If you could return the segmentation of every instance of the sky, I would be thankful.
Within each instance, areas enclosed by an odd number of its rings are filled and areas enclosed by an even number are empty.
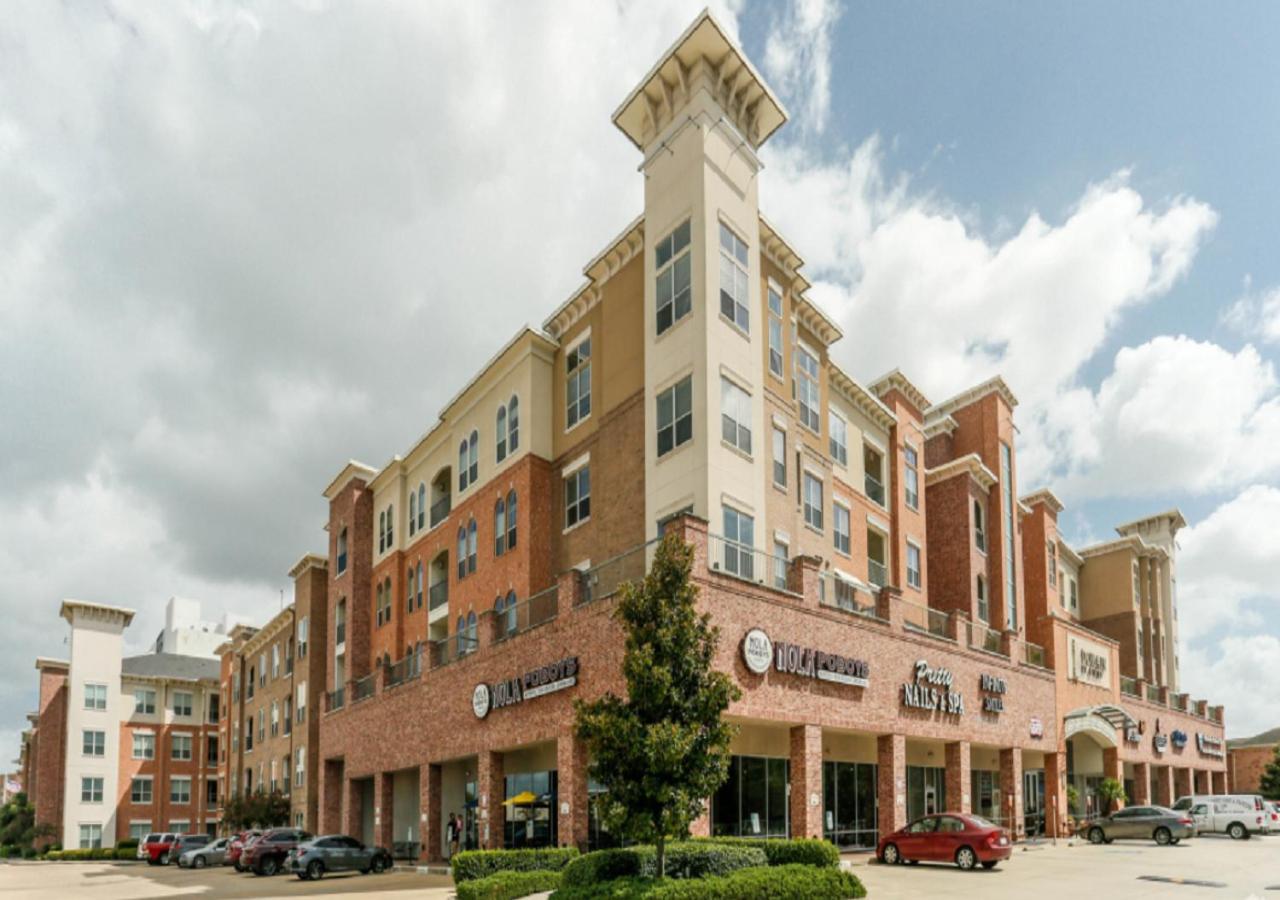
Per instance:
[[[264,620],[278,608],[292,562],[325,546],[323,488],[350,457],[379,467],[430,427],[443,403],[524,323],[538,324],[581,283],[581,268],[642,209],[638,153],[609,122],[614,108],[701,8],[701,2],[235,3],[56,3],[16,0],[0,23],[0,601],[10,624],[0,642],[0,759],[8,760],[35,699],[34,655],[66,655],[59,601],[69,596],[137,609],[127,640],[139,651],[155,637],[168,596],[200,597],[208,615]],[[1111,537],[1115,524],[1177,506],[1190,522],[1178,537],[1183,687],[1226,707],[1230,737],[1280,725],[1280,588],[1280,263],[1274,218],[1280,207],[1280,7],[1272,4],[721,1],[712,6],[786,103],[792,120],[762,151],[761,207],[804,258],[813,298],[841,322],[837,361],[865,382],[897,365],[935,401],[1001,373],[1018,397],[1020,486],[1053,488],[1067,506],[1060,523],[1076,546]]]

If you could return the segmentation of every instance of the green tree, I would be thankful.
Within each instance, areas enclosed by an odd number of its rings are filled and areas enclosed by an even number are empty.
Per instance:
[[[1268,800],[1280,800],[1280,745],[1277,745],[1273,758],[1264,769],[1261,777],[1259,790]]]
[[[32,846],[35,836],[35,811],[25,792],[19,792],[0,808],[0,845],[13,845],[23,847]]]
[[[1104,812],[1111,812],[1114,806],[1127,802],[1127,796],[1122,782],[1113,778],[1105,778],[1099,783],[1098,792],[1099,798],[1104,802]]]
[[[694,608],[698,590],[688,580],[694,551],[672,532],[658,546],[650,572],[641,582],[624,584],[614,616],[620,620],[626,637],[623,671],[628,693],[626,701],[610,693],[591,703],[578,702],[576,730],[591,756],[591,775],[607,790],[599,807],[605,827],[615,836],[656,845],[658,877],[665,875],[665,845],[668,838],[686,836],[690,822],[703,812],[703,804],[726,779],[729,761],[729,746],[736,729],[722,720],[722,715],[741,692],[728,676],[712,668],[720,630]]]
[[[260,790],[249,794],[233,796],[226,801],[222,817],[224,824],[234,830],[242,830],[252,828],[269,828],[288,824],[291,810],[290,800],[277,791],[266,793]]]

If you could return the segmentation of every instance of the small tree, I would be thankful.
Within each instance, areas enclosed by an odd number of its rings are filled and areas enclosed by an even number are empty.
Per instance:
[[[665,844],[669,837],[687,835],[690,822],[702,812],[704,802],[726,779],[729,761],[729,744],[736,729],[721,720],[723,712],[742,694],[730,678],[712,667],[720,630],[710,625],[710,615],[695,611],[697,589],[688,581],[694,551],[674,532],[659,543],[650,572],[641,582],[624,584],[614,617],[621,620],[626,639],[623,669],[628,695],[626,701],[610,694],[590,703],[577,702],[577,732],[591,755],[591,775],[607,789],[599,806],[605,826],[617,837],[656,844],[658,878],[665,876]]]
[[[1104,805],[1104,810],[1108,813],[1112,811],[1114,805],[1127,803],[1127,796],[1123,785],[1119,780],[1112,778],[1105,778],[1099,783],[1098,794]]]
[[[278,791],[267,793],[258,791],[253,793],[233,796],[226,801],[222,818],[224,823],[233,830],[242,830],[256,827],[267,828],[280,826],[288,824],[291,809],[289,800]]]
[[[1280,800],[1280,745],[1277,745],[1272,760],[1266,765],[1261,776],[1259,789],[1263,796],[1270,800]]]

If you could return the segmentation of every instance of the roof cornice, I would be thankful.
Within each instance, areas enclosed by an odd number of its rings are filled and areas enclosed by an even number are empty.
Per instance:
[[[333,500],[347,485],[351,481],[358,478],[368,483],[377,475],[377,470],[372,467],[351,458],[344,466],[326,488],[322,494],[326,499]]]
[[[924,435],[927,440],[942,434],[952,434],[958,428],[958,424],[954,417],[948,414],[926,422],[924,429]]]
[[[1020,501],[1030,507],[1042,503],[1056,515],[1064,509],[1064,506],[1060,500],[1049,488],[1043,488],[1028,494],[1022,497]]]
[[[931,407],[926,412],[926,424],[935,419],[970,405],[993,393],[998,394],[1011,409],[1018,405],[1018,401],[1001,376],[996,376],[985,381]]]
[[[1125,535],[1139,529],[1142,525],[1164,521],[1168,521],[1170,525],[1170,531],[1175,534],[1179,530],[1187,525],[1186,519],[1177,507],[1119,525],[1115,529],[1118,534]]]
[[[559,341],[567,331],[600,302],[604,285],[638,254],[643,254],[645,237],[644,218],[642,214],[636,217],[620,234],[583,268],[583,274],[587,280],[543,322],[543,329],[554,341]]]
[[[1059,536],[1056,541],[1060,556],[1065,558],[1078,567],[1083,565],[1084,560],[1082,556],[1078,553]]]
[[[825,346],[829,346],[840,339],[843,335],[842,331],[832,318],[816,304],[806,296],[796,296],[793,302],[793,310],[799,323],[817,337]]]
[[[279,635],[287,627],[292,625],[294,614],[294,604],[289,604],[269,621],[242,645],[239,651],[242,655],[247,656],[269,643],[271,639]]]
[[[868,418],[887,431],[891,429],[897,422],[896,416],[890,408],[833,362],[828,359],[828,384],[842,397]]]
[[[288,573],[289,577],[296,580],[303,573],[312,568],[319,568],[327,571],[328,561],[326,557],[313,553],[307,553],[302,556],[291,568]]]
[[[37,657],[35,660],[35,668],[42,671],[46,669],[69,669],[70,664],[68,660],[64,660],[44,657]]]
[[[971,453],[931,469],[925,469],[925,487],[961,475],[967,475],[985,491],[989,491],[997,482],[997,477],[984,465],[977,453]]]
[[[1096,544],[1078,550],[1080,556],[1086,559],[1127,549],[1139,556],[1154,557],[1164,557],[1168,555],[1164,548],[1149,544],[1137,535],[1128,535]]]
[[[75,612],[79,611],[96,620],[119,623],[122,628],[127,628],[131,623],[136,613],[133,609],[72,599],[63,599],[60,609],[60,615],[70,623]]]
[[[899,369],[895,368],[876,379],[871,385],[871,390],[881,398],[891,390],[897,390],[922,414],[931,407],[930,401]]]

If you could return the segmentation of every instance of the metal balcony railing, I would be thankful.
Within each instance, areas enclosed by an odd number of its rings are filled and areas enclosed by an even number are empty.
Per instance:
[[[559,590],[558,585],[552,585],[523,601],[506,606],[500,613],[495,610],[484,614],[482,621],[489,629],[494,643],[507,639],[555,619],[559,612],[558,597]]]
[[[868,564],[868,579],[871,584],[877,587],[883,587],[888,583],[887,572],[887,568],[884,563],[878,561],[873,559],[869,559]]]
[[[707,548],[708,565],[711,570],[774,589],[789,592],[791,564],[789,560],[776,556],[755,547],[709,533]]]
[[[448,603],[448,582],[445,580],[432,585],[428,588],[428,606],[430,612]]]
[[[330,710],[337,710],[343,708],[345,704],[345,688],[338,688],[329,693],[329,706]]]
[[[606,560],[582,574],[582,588],[579,602],[583,604],[594,602],[614,595],[624,583],[638,581],[644,578],[648,569],[648,552],[651,545],[657,543],[658,539],[654,539]]]
[[[375,675],[372,673],[352,683],[352,704],[357,703],[374,695],[376,684]]]
[[[388,668],[386,679],[387,686],[397,685],[418,678],[421,674],[421,653],[414,652],[391,664]]]
[[[885,503],[885,490],[883,484],[869,473],[865,477],[865,488],[867,497],[874,502],[883,506]]]
[[[430,527],[434,528],[448,516],[451,510],[451,495],[447,495],[434,502],[430,508]]]
[[[903,623],[906,628],[937,637],[949,639],[949,616],[946,612],[904,600],[900,601],[903,614]]]

